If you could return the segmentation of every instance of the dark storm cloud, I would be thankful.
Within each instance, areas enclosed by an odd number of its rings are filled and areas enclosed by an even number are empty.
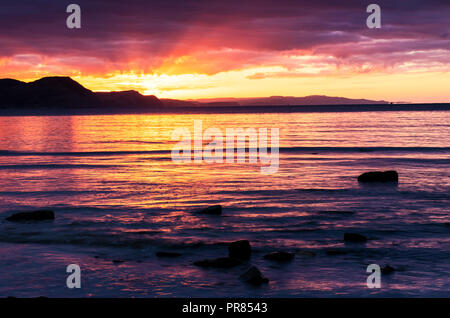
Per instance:
[[[100,67],[99,61],[120,65],[133,60],[140,65],[146,64],[151,68],[161,64],[167,56],[202,52],[224,48],[253,51],[277,51],[300,50],[325,53],[343,57],[359,54],[369,55],[384,52],[388,60],[390,54],[412,50],[450,50],[449,28],[450,2],[434,0],[430,1],[330,1],[245,0],[235,1],[201,0],[195,1],[138,1],[76,0],[71,1],[26,0],[22,1],[2,1],[0,9],[0,57],[9,57],[19,54],[38,54],[46,56],[70,59],[86,57],[85,61]],[[382,30],[368,30],[365,24],[367,4],[377,2],[382,8]],[[82,30],[70,30],[65,27],[66,5],[76,3],[82,7]],[[388,42],[367,44],[368,40],[392,40],[392,46]],[[237,63],[244,65],[250,63],[242,55]],[[211,71],[220,71],[220,66]]]

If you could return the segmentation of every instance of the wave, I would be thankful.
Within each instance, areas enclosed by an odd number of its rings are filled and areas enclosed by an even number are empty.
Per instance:
[[[450,147],[279,147],[279,152],[290,153],[360,153],[383,152],[425,153],[450,153]],[[125,155],[160,154],[170,154],[173,149],[164,149],[162,150],[145,150],[103,151],[55,152],[22,151],[0,150],[0,156],[72,156],[76,157],[91,156],[110,156]],[[248,150],[247,148],[243,149],[239,148],[235,148],[235,150]],[[227,149],[223,149],[224,154],[226,153]]]
[[[434,189],[426,190],[398,190],[397,188],[387,187],[379,187],[373,186],[350,188],[304,188],[282,189],[238,190],[221,190],[213,192],[216,195],[232,195],[239,198],[246,197],[250,197],[259,199],[276,198],[285,198],[294,197],[300,200],[304,197],[308,198],[309,196],[320,197],[326,196],[345,197],[375,197],[379,196],[402,197],[408,197],[425,199],[446,200],[450,199],[448,187],[441,190]],[[258,206],[254,209],[262,209],[264,206]]]
[[[443,153],[450,152],[450,147],[284,147],[279,150],[285,152],[291,152],[308,153],[312,152],[325,153],[350,153],[383,152],[395,152],[418,153]]]
[[[174,248],[182,249],[187,248],[196,248],[206,246],[213,246],[219,244],[218,242],[205,240],[200,238],[168,237],[160,237],[161,231],[153,230],[142,231],[133,233],[114,233],[105,229],[97,228],[76,231],[70,231],[66,228],[51,229],[39,229],[31,231],[22,232],[4,231],[0,235],[0,242],[22,244],[68,245],[83,246],[111,247],[124,248],[137,248],[139,249],[151,247]]]
[[[18,151],[0,150],[0,156],[68,156],[81,157],[88,156],[86,157],[95,156],[105,156],[128,155],[151,154],[164,154],[171,153],[171,150],[156,150],[134,151],[95,151],[73,152],[45,152],[23,151]]]
[[[0,170],[13,170],[36,169],[88,169],[86,168],[93,169],[99,169],[116,168],[121,166],[115,165],[102,165],[80,164],[27,164],[19,165],[0,165]]]

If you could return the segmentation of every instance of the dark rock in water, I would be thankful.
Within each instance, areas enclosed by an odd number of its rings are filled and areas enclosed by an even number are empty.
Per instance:
[[[388,171],[380,172],[382,171],[367,172],[362,174],[358,177],[358,181],[361,182],[398,182],[398,174],[397,172],[392,170],[393,171]]]
[[[237,241],[230,243],[228,248],[229,252],[229,257],[234,258],[246,260],[250,259],[251,253],[251,248],[250,244],[248,240],[239,240],[241,241]]]
[[[26,212],[22,212],[14,214],[6,218],[7,221],[15,222],[30,221],[55,220],[54,212],[50,210],[36,210],[38,211]]]
[[[349,242],[366,242],[368,238],[363,235],[356,233],[345,233],[344,236],[344,241]]]
[[[126,262],[124,260],[116,259],[111,261],[115,264],[120,264]]]
[[[214,215],[221,215],[222,213],[222,206],[220,205],[215,205],[196,211],[197,214]]]
[[[330,249],[325,251],[327,255],[331,256],[344,255],[348,253],[347,251],[334,249]]]
[[[156,252],[156,256],[159,257],[161,257],[172,258],[181,256],[182,254],[174,252],[170,252],[158,251],[160,252]]]
[[[387,275],[392,273],[396,271],[396,269],[389,265],[386,265],[381,268],[381,273]]]
[[[293,253],[283,252],[273,252],[265,255],[264,256],[265,259],[271,260],[279,262],[288,262],[294,259],[294,255]]]
[[[253,285],[258,286],[262,284],[266,284],[269,283],[269,279],[263,276],[262,274],[257,267],[254,266],[240,276],[240,279],[246,283]]]
[[[237,266],[243,263],[242,262],[242,261],[238,259],[229,257],[221,257],[223,258],[211,259],[207,259],[199,261],[194,262],[194,265],[201,267],[210,268],[229,268]]]

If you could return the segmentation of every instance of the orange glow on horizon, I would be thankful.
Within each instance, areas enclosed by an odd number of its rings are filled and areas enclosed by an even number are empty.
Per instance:
[[[340,64],[335,57],[328,55],[314,55],[309,52],[285,52],[270,56],[267,60],[255,65],[247,65],[239,63],[239,57],[246,58],[256,52],[226,49],[188,55],[174,49],[173,54],[162,61],[153,71],[144,70],[129,55],[130,61],[123,70],[109,71],[93,67],[91,72],[69,68],[65,60],[26,54],[17,57],[0,59],[0,71],[3,77],[8,77],[26,81],[31,81],[46,76],[70,76],[87,88],[96,91],[110,91],[135,90],[145,95],[155,95],[160,98],[187,99],[246,97],[291,96],[323,95],[362,99],[383,100],[394,102],[450,102],[450,95],[443,83],[450,81],[450,73],[440,64],[424,66],[406,62],[393,68],[387,68],[377,64],[362,63],[358,65],[350,64]],[[224,58],[227,56],[236,57],[237,62]],[[98,61],[91,60],[87,62],[97,65]]]

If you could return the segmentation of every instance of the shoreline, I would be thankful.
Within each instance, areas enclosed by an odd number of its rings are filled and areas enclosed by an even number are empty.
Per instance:
[[[211,107],[207,108],[201,107],[166,107],[154,109],[130,108],[126,110],[117,108],[101,109],[79,108],[74,108],[66,110],[61,110],[52,108],[32,109],[0,109],[0,117],[31,116],[51,116],[100,115],[144,115],[167,114],[222,114],[245,113],[324,113],[347,112],[380,112],[403,111],[450,111],[450,103],[434,103],[430,104],[389,104],[351,105],[305,105],[289,106],[285,105],[277,106],[231,106]]]

